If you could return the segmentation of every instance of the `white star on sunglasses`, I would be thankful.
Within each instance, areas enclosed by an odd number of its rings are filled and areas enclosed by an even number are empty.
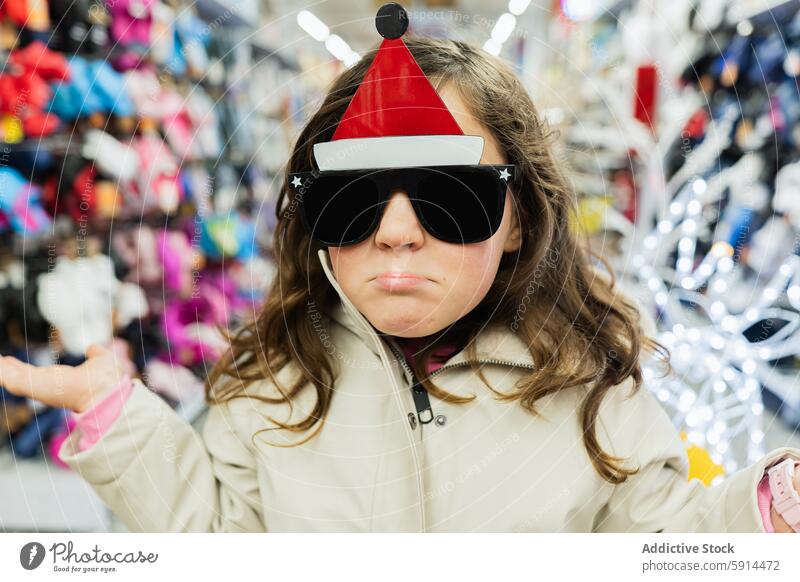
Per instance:
[[[292,186],[295,187],[299,187],[302,183],[302,181],[300,177],[299,176],[295,176],[292,181]]]
[[[499,177],[507,182],[510,177],[510,174],[507,169],[504,168],[500,173]]]

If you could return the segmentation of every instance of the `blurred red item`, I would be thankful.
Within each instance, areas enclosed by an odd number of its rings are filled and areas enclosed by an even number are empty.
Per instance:
[[[635,85],[634,106],[634,117],[653,129],[656,119],[656,105],[658,74],[656,67],[651,64],[646,65],[641,65],[637,68]]]
[[[700,109],[693,114],[687,122],[683,131],[683,137],[698,139],[705,136],[708,119],[708,112],[704,109]]]
[[[22,28],[26,28],[37,31],[46,31],[50,25],[48,6],[47,0],[5,0],[0,2],[0,17],[7,17],[16,25]]]
[[[52,51],[41,41],[35,41],[24,48],[13,51],[9,57],[9,63],[23,67],[27,72],[38,74],[44,81],[67,81],[70,77],[68,61],[62,54]]]
[[[0,111],[18,117],[24,117],[29,109],[42,110],[47,104],[52,94],[51,88],[39,76],[24,72],[19,74],[0,73]]]
[[[60,127],[61,123],[60,119],[53,114],[36,111],[29,114],[23,118],[22,123],[23,131],[26,137],[33,138],[41,138],[52,134]]]
[[[61,124],[60,119],[54,115],[43,111],[52,96],[52,90],[46,81],[36,73],[18,66],[11,66],[12,72],[0,74],[0,112],[20,120],[25,136],[29,137],[38,138],[52,134]]]
[[[97,172],[92,163],[88,162],[79,169],[75,168],[63,169],[63,176],[52,176],[45,182],[42,192],[42,201],[47,209],[53,214],[68,213],[76,223],[81,223],[93,217],[96,205],[96,188]],[[59,180],[62,180],[61,192],[59,190]]]
[[[95,184],[97,173],[93,164],[89,163],[78,173],[73,183],[71,191],[65,204],[68,211],[75,221],[80,224],[85,221],[93,215],[96,201]]]
[[[632,172],[628,169],[621,169],[614,172],[613,179],[616,194],[615,207],[629,220],[635,224],[636,220],[637,202],[638,197],[635,180]]]

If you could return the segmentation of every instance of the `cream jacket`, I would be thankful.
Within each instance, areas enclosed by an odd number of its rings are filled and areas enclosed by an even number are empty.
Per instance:
[[[77,430],[63,443],[59,456],[86,479],[130,531],[269,532],[343,531],[440,532],[764,532],[756,501],[756,487],[766,468],[788,455],[800,460],[800,448],[779,448],[715,486],[707,488],[698,480],[688,481],[688,462],[684,444],[663,408],[645,386],[630,397],[631,380],[615,388],[605,400],[599,415],[599,436],[603,450],[628,459],[626,466],[641,466],[639,474],[614,487],[597,475],[583,446],[578,411],[584,389],[565,389],[536,403],[542,416],[533,416],[517,403],[501,403],[470,370],[462,351],[435,373],[435,382],[451,393],[478,396],[468,404],[451,404],[429,397],[430,411],[416,412],[425,408],[424,396],[412,392],[413,379],[397,345],[383,340],[343,293],[333,274],[327,251],[318,253],[330,282],[342,300],[331,314],[310,313],[322,341],[340,369],[330,409],[320,434],[297,447],[276,446],[297,442],[307,435],[261,430],[275,426],[265,416],[286,420],[304,419],[313,406],[316,391],[304,389],[293,409],[245,397],[212,407],[199,433],[138,380],[115,423],[91,449],[79,451]],[[484,373],[495,389],[506,391],[535,365],[524,343],[509,329],[486,328],[476,340]],[[277,395],[269,381],[249,386],[247,394]],[[290,378],[288,367],[278,379]]]

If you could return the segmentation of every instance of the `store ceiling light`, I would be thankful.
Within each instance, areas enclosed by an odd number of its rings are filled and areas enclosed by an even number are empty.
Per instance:
[[[529,5],[531,0],[510,0],[508,4],[508,11],[512,14],[518,16],[522,14],[526,10]]]
[[[502,43],[497,42],[494,38],[489,38],[483,46],[483,49],[492,55],[497,56],[500,54],[502,47]]]
[[[329,28],[321,20],[308,10],[302,10],[297,15],[297,22],[300,27],[312,37],[316,40],[322,42],[326,40],[330,34]]]
[[[308,10],[301,10],[297,16],[297,23],[306,33],[319,42],[324,42],[326,49],[336,58],[344,63],[346,67],[351,67],[360,59],[360,55],[351,49],[347,42],[337,35],[330,33],[330,28],[316,16]]]
[[[506,12],[499,17],[492,31],[491,36],[492,39],[501,44],[505,42],[508,39],[516,25],[516,17],[510,13]]]
[[[325,42],[325,46],[330,53],[338,59],[345,63],[345,65],[349,67],[359,60],[360,56],[352,50],[348,44],[342,38],[335,34],[333,34],[328,36]]]
[[[600,11],[604,10],[603,4],[607,2],[600,3],[595,0],[561,0],[561,8],[564,15],[571,20],[576,21],[582,21],[594,18]]]
[[[529,6],[531,0],[510,0],[508,6],[508,12],[503,13],[498,19],[492,31],[491,36],[483,45],[483,49],[495,56],[499,55],[502,49],[503,44],[510,36],[517,24],[517,16],[521,15]]]

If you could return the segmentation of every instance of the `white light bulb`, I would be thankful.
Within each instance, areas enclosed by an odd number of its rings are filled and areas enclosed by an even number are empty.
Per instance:
[[[520,15],[527,9],[529,5],[531,0],[510,0],[508,4],[508,11],[515,15]]]
[[[328,27],[312,13],[307,10],[302,10],[297,15],[297,22],[300,27],[314,39],[321,42],[326,40],[329,36],[330,32]]]
[[[695,179],[692,184],[692,188],[695,194],[699,195],[704,194],[707,188],[707,184],[705,180],[701,179]]]
[[[492,31],[491,36],[492,39],[501,44],[505,42],[508,39],[516,25],[516,17],[512,14],[506,12],[499,17]]]
[[[497,42],[494,38],[490,38],[483,44],[483,49],[489,53],[495,56],[499,55],[502,49],[502,43]]]
[[[594,0],[562,0],[561,5],[562,11],[567,18],[574,21],[580,21],[587,20],[594,17],[598,12],[598,3]]]

